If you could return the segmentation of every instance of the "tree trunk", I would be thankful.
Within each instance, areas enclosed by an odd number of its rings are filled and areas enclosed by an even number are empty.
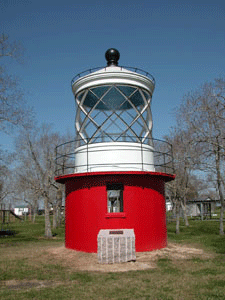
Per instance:
[[[189,224],[187,214],[186,199],[186,197],[183,201],[182,203],[181,201],[181,206],[183,211],[184,217],[185,226],[189,226]]]
[[[28,217],[29,221],[32,221],[33,211],[33,209],[32,204],[29,208],[28,215],[29,219]]]
[[[62,218],[61,212],[62,202],[63,194],[61,189],[60,188],[57,192],[57,196],[56,194],[57,200],[57,227],[61,226]]]
[[[220,228],[219,233],[220,235],[224,235],[223,217],[224,211],[224,197],[222,187],[220,167],[221,160],[220,151],[220,147],[219,143],[218,143],[216,155],[216,166],[217,180],[217,184],[220,200],[221,205],[220,218]]]
[[[35,223],[36,219],[37,212],[38,210],[36,203],[33,208],[32,222],[33,223]]]
[[[57,210],[58,212],[57,208],[57,204],[54,204],[53,207],[53,229],[56,229],[57,227],[57,213],[58,215]]]
[[[173,199],[172,204],[173,204],[172,211],[172,218],[175,219],[176,215],[176,201],[177,200]]]
[[[220,235],[224,235],[224,230],[223,219],[224,211],[224,207],[225,205],[223,200],[221,204],[220,215]]]
[[[180,199],[176,201],[176,234],[179,234],[180,232]]]
[[[57,206],[57,227],[60,227],[62,222],[62,221],[61,206]]]
[[[48,198],[46,197],[44,198],[45,212],[45,237],[48,238],[52,238],[51,224],[50,220],[49,207]]]
[[[32,223],[35,223],[36,218],[36,214],[35,209],[32,216]]]

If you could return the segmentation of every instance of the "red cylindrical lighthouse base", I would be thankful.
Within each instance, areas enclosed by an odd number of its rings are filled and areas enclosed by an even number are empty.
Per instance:
[[[99,172],[91,173],[73,174],[57,177],[56,181],[66,184],[65,240],[66,247],[80,251],[89,252],[97,252],[97,235],[101,229],[134,229],[136,252],[149,251],[166,247],[167,243],[166,214],[164,191],[165,182],[169,181],[174,179],[174,175],[164,173],[148,172],[129,172]],[[108,212],[107,201],[107,185],[117,185],[123,186],[123,205],[122,212]]]

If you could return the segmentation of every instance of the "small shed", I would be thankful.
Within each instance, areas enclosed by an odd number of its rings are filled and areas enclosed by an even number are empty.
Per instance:
[[[199,207],[197,203],[188,203],[187,206],[187,216],[194,217],[200,216],[200,211]]]
[[[205,218],[210,218],[210,220],[215,209],[216,203],[220,200],[212,199],[209,197],[205,199],[198,199],[188,200],[187,203],[187,215],[193,217],[200,216],[202,220]]]

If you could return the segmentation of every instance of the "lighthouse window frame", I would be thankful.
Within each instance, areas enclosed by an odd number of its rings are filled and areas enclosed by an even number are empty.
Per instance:
[[[107,190],[107,212],[110,213],[114,214],[115,213],[120,213],[124,211],[123,202],[123,192],[124,188],[123,184],[107,184],[106,188]]]

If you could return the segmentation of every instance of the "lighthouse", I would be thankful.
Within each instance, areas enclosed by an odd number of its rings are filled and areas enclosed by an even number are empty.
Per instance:
[[[172,152],[169,144],[152,138],[152,125],[151,102],[156,80],[149,73],[137,68],[125,67],[119,65],[120,52],[112,47],[105,52],[106,63],[105,67],[87,70],[77,75],[72,81],[72,89],[75,99],[76,107],[75,126],[76,136],[75,140],[58,146],[56,150],[56,181],[65,184],[66,195],[65,206],[65,247],[72,249],[87,252],[98,252],[101,233],[107,232],[115,236],[129,236],[130,231],[135,241],[135,252],[150,251],[166,247],[167,241],[165,195],[164,197],[165,183],[174,179],[172,164]]]

